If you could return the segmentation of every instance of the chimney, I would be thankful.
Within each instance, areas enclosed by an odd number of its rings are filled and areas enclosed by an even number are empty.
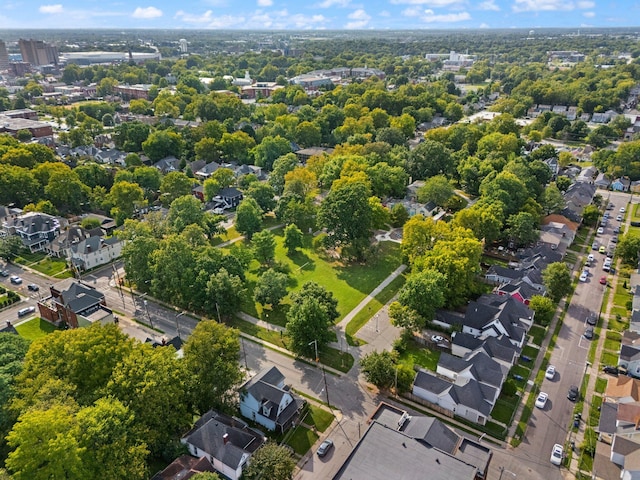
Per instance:
[[[6,322],[8,327],[11,327],[12,325],[10,321],[8,319]]]
[[[228,443],[229,439],[229,435],[230,434],[226,433],[223,436],[223,440],[225,446]]]

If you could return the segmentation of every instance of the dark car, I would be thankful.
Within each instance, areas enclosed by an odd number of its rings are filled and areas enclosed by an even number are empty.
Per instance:
[[[587,317],[586,321],[588,325],[595,326],[597,323],[597,317],[596,315],[592,313]]]
[[[39,286],[36,284],[29,284],[27,287],[29,291],[39,291]]]
[[[608,374],[616,376],[619,374],[619,370],[618,367],[612,366],[606,366],[603,368],[603,372]]]
[[[6,270],[0,270],[0,276],[4,277],[8,277],[10,275],[8,271]]]
[[[332,441],[327,439],[323,441],[317,451],[317,453],[318,457],[322,457],[326,456],[333,446],[333,442]]]
[[[568,399],[573,402],[577,401],[579,396],[579,390],[577,386],[573,385],[572,385],[569,390],[567,396]]]
[[[584,337],[589,340],[593,339],[594,335],[594,331],[593,327],[587,327],[584,333]]]

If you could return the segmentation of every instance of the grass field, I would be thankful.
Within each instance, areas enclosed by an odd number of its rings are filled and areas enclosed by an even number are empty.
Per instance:
[[[440,355],[440,351],[431,350],[423,346],[412,340],[407,341],[407,346],[404,352],[399,355],[398,363],[406,366],[413,369],[415,364],[431,371],[436,371],[437,366]]]
[[[373,290],[392,272],[401,264],[401,249],[399,244],[392,242],[384,242],[379,244],[377,252],[364,263],[345,264],[339,260],[325,257],[323,252],[316,252],[311,246],[311,237],[304,237],[308,245],[289,256],[283,244],[284,239],[282,229],[278,229],[273,232],[276,239],[276,261],[289,271],[289,291],[297,291],[307,281],[314,281],[332,292],[338,303],[339,320],[359,304],[362,299]],[[245,312],[268,322],[282,326],[286,325],[286,316],[289,306],[289,299],[285,298],[279,307],[270,309],[254,302],[253,293],[258,279],[265,269],[255,259],[251,264],[247,273],[247,292],[240,308]]]
[[[318,440],[319,436],[311,430],[298,424],[296,427],[290,430],[283,435],[276,436],[275,440],[279,443],[282,442],[290,446],[295,452],[297,454],[301,456],[305,454],[315,443]]]
[[[335,417],[329,412],[317,406],[309,404],[308,408],[308,412],[304,419],[304,423],[311,426],[315,426],[318,431],[323,432],[329,427]]]
[[[34,340],[43,337],[56,330],[56,327],[41,318],[37,317],[26,322],[20,324],[15,327],[19,334],[23,337],[29,340]]]

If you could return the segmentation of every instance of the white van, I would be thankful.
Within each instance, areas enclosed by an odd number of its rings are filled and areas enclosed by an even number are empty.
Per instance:
[[[18,312],[18,317],[22,317],[30,314],[35,312],[35,308],[34,306],[31,306],[20,309]]]

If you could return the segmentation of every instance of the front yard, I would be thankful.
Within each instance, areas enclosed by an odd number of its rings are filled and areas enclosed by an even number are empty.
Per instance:
[[[35,340],[43,337],[56,330],[57,330],[55,326],[39,317],[37,317],[20,324],[15,327],[19,334],[21,336],[29,340]]]

